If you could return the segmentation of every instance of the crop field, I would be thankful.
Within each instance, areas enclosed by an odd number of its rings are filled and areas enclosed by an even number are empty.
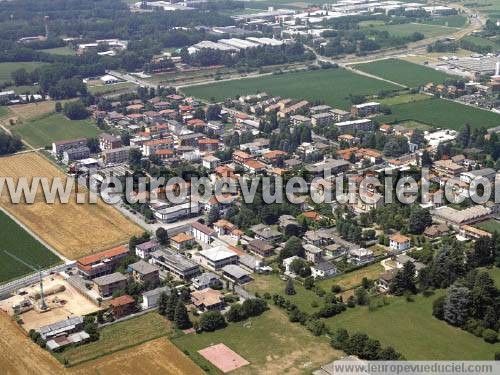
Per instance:
[[[86,138],[94,137],[98,135],[102,132],[90,119],[80,120],[70,120],[60,113],[49,113],[37,118],[32,119],[25,122],[17,124],[11,127],[12,132],[20,137],[34,147],[43,147],[49,145],[55,141],[85,137]]]
[[[45,64],[41,62],[2,62],[0,65],[0,82],[11,81],[11,73],[19,69],[23,68],[30,72]]]
[[[474,36],[470,36],[470,35],[463,38],[464,41],[468,41],[478,45],[481,46],[489,46],[491,47],[493,51],[499,50],[500,48],[500,44],[495,41],[495,40],[483,37]]]
[[[500,351],[500,343],[490,344],[471,334],[437,319],[432,316],[432,302],[444,291],[438,290],[434,296],[426,297],[421,295],[415,296],[413,302],[407,302],[404,297],[396,298],[389,298],[389,304],[378,308],[374,311],[370,311],[368,307],[355,307],[325,321],[332,331],[340,327],[345,328],[351,333],[362,332],[375,339],[379,340],[385,346],[390,345],[400,352],[409,360],[493,360],[495,352]]]
[[[198,366],[166,338],[159,338],[131,348],[123,350],[107,356],[70,368],[70,373],[79,375],[96,374],[120,374],[124,375],[151,374],[180,375],[180,374],[191,375],[203,375],[204,373]]]
[[[66,373],[63,367],[47,351],[41,348],[30,340],[9,316],[0,311],[0,346],[3,350],[0,350],[0,369],[3,374],[23,374],[27,373],[27,368],[32,374],[47,375],[57,375]]]
[[[14,105],[7,107],[10,109],[12,116],[18,117],[18,120],[24,121],[40,117],[43,115],[47,115],[54,112],[55,102],[50,100],[41,102],[25,104]],[[64,101],[61,102],[64,103]]]
[[[56,48],[46,49],[42,50],[43,52],[51,54],[60,55],[66,56],[75,55],[75,51],[70,48],[66,47],[58,47]]]
[[[373,95],[382,90],[398,90],[399,87],[386,82],[353,73],[344,69],[340,69],[287,73],[280,75],[271,75],[255,78],[242,79],[203,85],[192,86],[181,89],[187,95],[207,100],[213,99],[217,101],[221,101],[228,97],[265,92],[271,95],[316,101],[323,101],[330,106],[346,109],[350,109],[350,102],[349,95]]]
[[[370,29],[381,31],[387,31],[391,35],[397,37],[405,37],[410,35],[416,32],[422,33],[426,38],[437,37],[451,34],[459,30],[459,28],[445,27],[446,26],[424,24],[416,23],[404,23],[406,24],[382,25],[375,25]]]
[[[483,127],[488,128],[495,127],[500,125],[500,115],[492,112],[450,101],[442,99],[431,99],[396,105],[390,107],[392,112],[390,115],[386,115],[375,117],[379,122],[392,123],[398,123],[402,121],[412,120],[436,127],[459,130],[463,127],[465,123],[469,123],[473,129]]]
[[[411,87],[417,87],[425,84],[429,82],[439,83],[443,83],[446,79],[455,78],[455,77],[428,67],[401,60],[391,58],[372,62],[354,65],[354,68],[373,75],[398,83]]]
[[[170,323],[166,319],[155,312],[153,312],[108,326],[100,330],[100,336],[99,340],[85,345],[75,347],[71,347],[55,355],[61,362],[67,361],[68,365],[72,366],[102,357],[109,354],[136,346],[144,343],[173,333]]]
[[[0,210],[0,244],[0,283],[28,274],[33,273],[34,271],[5,253],[5,250],[27,263],[35,267],[39,266],[45,268],[62,262],[57,256],[48,250],[45,246],[35,239],[6,214]]]
[[[77,204],[74,190],[68,203],[63,205],[58,200],[53,204],[47,204],[43,198],[43,190],[39,188],[34,204],[12,204],[5,190],[0,197],[0,205],[49,245],[68,258],[74,259],[127,242],[132,235],[142,233],[142,229],[123,216],[112,207],[99,200],[97,204]],[[42,156],[36,153],[30,153],[2,158],[0,164],[0,175],[15,178],[25,177],[29,180],[36,176],[51,178],[58,177],[65,181],[65,176],[52,164]]]
[[[322,365],[340,357],[341,353],[331,348],[327,340],[323,337],[315,337],[302,326],[289,322],[286,314],[274,306],[260,316],[236,323],[230,323],[226,328],[213,332],[186,335],[172,339],[173,343],[186,353],[201,367],[211,369],[211,373],[221,373],[199,354],[198,350],[203,349],[211,345],[222,343],[251,363],[230,373],[233,374],[299,374],[310,373]]]

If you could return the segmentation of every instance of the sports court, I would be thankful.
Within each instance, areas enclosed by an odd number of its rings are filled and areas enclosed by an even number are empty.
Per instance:
[[[234,370],[249,364],[249,362],[226,346],[221,343],[206,348],[198,351],[202,356],[223,372],[226,373]]]

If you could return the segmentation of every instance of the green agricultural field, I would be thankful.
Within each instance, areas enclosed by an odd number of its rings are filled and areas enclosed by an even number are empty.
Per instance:
[[[436,127],[459,130],[463,127],[465,123],[469,123],[473,129],[481,127],[490,128],[500,125],[500,115],[495,113],[477,108],[464,105],[452,101],[441,99],[432,99],[391,106],[392,114],[375,117],[379,122],[392,123],[398,123],[403,121],[412,120],[427,124]]]
[[[2,118],[8,115],[10,112],[8,108],[4,106],[0,106],[0,118]]]
[[[260,316],[236,323],[230,323],[226,328],[210,333],[190,334],[175,338],[171,341],[203,369],[210,369],[209,373],[221,373],[197,352],[202,349],[215,344],[223,343],[251,363],[231,373],[238,374],[310,373],[324,364],[339,358],[340,353],[331,348],[326,337],[315,337],[299,324],[290,323],[284,313],[274,306]]]
[[[382,104],[391,106],[392,105],[402,104],[414,102],[424,100],[428,100],[432,97],[431,96],[423,94],[417,93],[419,94],[405,94],[379,99],[377,99],[378,102]]]
[[[398,83],[411,87],[417,87],[425,84],[429,82],[439,83],[443,83],[446,79],[457,78],[457,77],[420,65],[405,61],[396,59],[386,59],[367,63],[354,65],[355,68],[367,73]]]
[[[475,226],[488,232],[493,233],[496,231],[499,233],[500,233],[500,221],[498,221],[494,219],[490,219],[482,222],[476,225]]]
[[[66,360],[69,366],[73,366],[85,362],[125,349],[138,345],[157,338],[173,334],[174,332],[170,324],[166,319],[155,312],[153,312],[105,327],[100,332],[100,336],[99,340],[82,346],[72,347],[55,354],[56,358],[62,362]]]
[[[311,101],[323,101],[329,105],[344,109],[349,109],[350,105],[349,95],[370,95],[375,94],[382,90],[398,90],[398,87],[389,83],[356,74],[344,69],[330,69],[326,70],[299,72],[229,81],[210,84],[187,87],[183,89],[185,94],[207,100],[214,99],[221,102],[225,98],[265,91],[269,94],[300,99],[302,98]]]
[[[68,119],[61,113],[53,113],[13,126],[11,129],[13,133],[19,136],[34,147],[43,147],[49,145],[55,141],[85,137],[95,137],[101,133],[98,127],[89,119],[72,121]]]
[[[467,35],[469,36],[465,36],[462,40],[471,42],[477,45],[487,47],[487,46],[491,47],[493,51],[499,50],[500,48],[500,44],[496,43],[495,40],[490,39],[482,37]]]
[[[379,340],[385,346],[391,345],[409,360],[493,360],[495,352],[500,351],[500,343],[492,345],[469,333],[437,319],[432,316],[432,302],[444,291],[438,291],[435,296],[427,297],[420,295],[415,297],[413,302],[408,302],[402,297],[389,298],[389,304],[372,311],[367,307],[356,307],[326,320],[326,324],[333,330],[341,327],[346,329],[351,333],[362,332],[375,339]]]
[[[0,211],[0,283],[8,281],[34,272],[33,270],[14,259],[4,252],[7,251],[16,256],[36,268],[38,266],[45,268],[55,265],[61,262],[59,258],[33,237],[2,211]]]
[[[362,279],[365,277],[371,280],[378,280],[379,276],[384,272],[384,268],[379,262],[361,268],[352,272],[345,273],[335,277],[317,282],[317,285],[324,289],[326,291],[330,291],[333,285],[339,285],[344,291],[352,289],[357,287],[361,285]]]
[[[447,26],[450,27],[460,28],[465,26],[467,22],[467,18],[461,15],[449,15],[451,16],[438,17],[431,19],[425,21],[424,24],[433,25]]]
[[[397,37],[405,37],[410,35],[416,32],[422,33],[427,38],[449,35],[459,30],[458,28],[454,28],[437,25],[433,25],[413,23],[404,23],[406,24],[383,25],[375,25],[370,29],[389,32],[390,35]]]
[[[0,82],[11,81],[11,73],[21,68],[25,68],[29,72],[34,70],[38,67],[45,65],[45,63],[39,62],[2,62],[0,65]]]
[[[271,294],[279,294],[297,305],[301,311],[311,313],[317,310],[317,308],[313,307],[311,303],[315,303],[318,307],[323,305],[322,298],[317,295],[311,290],[307,290],[299,282],[294,282],[294,287],[296,291],[296,295],[289,296],[284,293],[286,283],[275,274],[271,274],[269,275],[255,275],[253,281],[245,286],[245,289],[252,293],[258,293],[261,295],[267,292]]]

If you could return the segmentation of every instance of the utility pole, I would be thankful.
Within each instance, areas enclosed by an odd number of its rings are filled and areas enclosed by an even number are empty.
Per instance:
[[[24,265],[29,268],[39,273],[40,293],[41,300],[40,305],[40,309],[42,310],[46,310],[49,308],[48,307],[45,301],[43,289],[43,283],[42,270],[40,266],[37,267],[39,268],[36,268],[14,255],[9,252],[4,250],[5,253],[11,257]]]

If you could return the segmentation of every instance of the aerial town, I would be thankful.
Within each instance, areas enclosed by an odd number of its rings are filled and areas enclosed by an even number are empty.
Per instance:
[[[500,5],[494,2],[338,0],[326,3],[261,0],[198,0],[172,1],[84,0],[13,0],[0,2],[0,347],[0,374],[302,374],[331,375],[341,373],[335,365],[343,361],[365,366],[373,361],[477,363],[490,370],[468,370],[470,374],[500,373],[500,185]]]

